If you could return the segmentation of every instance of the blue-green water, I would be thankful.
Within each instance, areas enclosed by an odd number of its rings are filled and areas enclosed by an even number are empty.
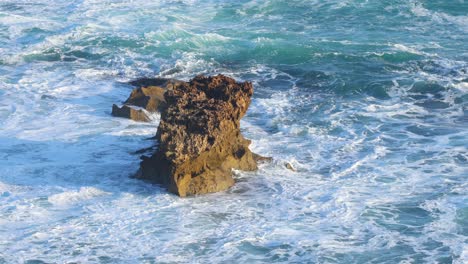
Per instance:
[[[401,1],[352,0],[268,1],[210,1],[16,0],[1,0],[0,5],[0,263],[80,262],[121,263],[238,263],[272,262],[293,263],[467,263],[468,258],[468,2],[463,0]],[[252,105],[242,123],[243,133],[252,140],[252,151],[275,159],[255,173],[236,172],[237,185],[225,192],[184,199],[167,193],[163,188],[129,178],[138,169],[139,155],[135,151],[153,144],[148,138],[154,135],[159,117],[149,124],[111,117],[110,106],[125,99],[131,88],[123,82],[139,77],[172,77],[186,80],[201,73],[209,74],[221,73],[254,83],[255,89]],[[285,162],[291,163],[297,171],[285,169]]]

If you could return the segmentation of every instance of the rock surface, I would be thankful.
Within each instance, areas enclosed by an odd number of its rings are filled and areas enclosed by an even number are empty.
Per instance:
[[[156,79],[144,78],[145,79],[140,79],[130,82],[130,84],[140,87],[133,90],[128,98],[121,107],[114,104],[112,107],[112,115],[119,117],[129,118],[136,121],[142,121],[146,122],[150,121],[148,113],[159,111],[163,108],[165,104],[164,93],[168,90],[172,89],[180,83],[182,82],[178,80],[154,78]]]
[[[123,105],[120,107],[116,106],[118,105],[113,104],[112,109],[112,115],[118,117],[122,117],[131,119],[135,121],[149,122],[151,120],[150,119],[147,113],[141,108],[130,105]]]
[[[165,105],[162,109],[160,123],[157,131],[156,138],[159,142],[159,149],[150,157],[143,156],[140,169],[136,177],[166,185],[171,192],[183,196],[207,193],[225,190],[233,185],[232,169],[251,171],[258,169],[256,160],[262,157],[251,152],[248,147],[250,142],[241,135],[240,128],[240,120],[246,112],[249,106],[253,92],[253,86],[250,82],[238,83],[233,79],[222,75],[211,77],[197,76],[188,83],[180,82],[164,94]]]

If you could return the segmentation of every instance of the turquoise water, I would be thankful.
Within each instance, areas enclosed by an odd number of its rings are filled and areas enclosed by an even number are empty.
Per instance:
[[[468,256],[468,2],[463,0],[402,1],[326,0],[296,1],[144,1],[78,0],[74,1],[30,0],[1,0],[0,5],[0,263],[83,262],[106,263],[290,263],[467,263]],[[252,140],[252,151],[275,159],[254,173],[236,172],[237,185],[225,192],[184,199],[168,194],[163,188],[130,178],[138,167],[140,154],[134,151],[151,146],[159,118],[148,124],[110,117],[111,104],[125,100],[131,89],[125,82],[143,76],[188,79],[200,73],[207,74],[221,73],[254,83],[255,91],[251,107],[242,122],[243,133]],[[285,169],[284,162],[292,163],[297,172]]]

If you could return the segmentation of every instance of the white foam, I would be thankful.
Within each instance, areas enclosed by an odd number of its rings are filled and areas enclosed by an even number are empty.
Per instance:
[[[48,201],[55,205],[62,206],[75,204],[80,203],[87,200],[91,200],[98,197],[111,194],[94,187],[82,187],[77,191],[68,191],[52,195],[48,197]]]
[[[402,44],[393,44],[393,47],[398,50],[401,51],[407,52],[419,55],[431,56],[435,56],[434,55],[427,53],[423,52],[419,50],[414,47],[410,47]]]
[[[411,11],[414,15],[422,17],[427,17],[431,18],[434,22],[444,24],[448,23],[456,26],[465,32],[468,32],[468,15],[462,16],[453,16],[446,13],[440,12],[431,11],[427,9],[421,4],[417,2],[413,1],[408,1],[411,5]]]
[[[177,59],[175,63],[169,63],[161,65],[161,71],[158,75],[158,77],[167,78],[174,78],[183,80],[187,80],[200,73],[211,73],[215,70],[217,63],[213,61],[207,61],[198,57],[201,55],[196,53],[190,52],[185,52],[181,54],[180,59]]]

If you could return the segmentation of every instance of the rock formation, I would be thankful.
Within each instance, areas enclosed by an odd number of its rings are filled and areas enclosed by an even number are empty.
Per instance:
[[[161,97],[162,91],[151,93],[144,89],[134,91],[126,103],[137,105],[149,110],[161,109],[161,119],[156,136],[159,143],[158,150],[150,157],[143,156],[137,177],[165,185],[173,193],[183,196],[214,192],[224,190],[233,185],[232,169],[251,171],[258,169],[256,160],[262,158],[251,152],[248,147],[250,142],[241,135],[240,128],[240,120],[246,112],[249,106],[253,92],[253,86],[250,82],[238,83],[233,79],[222,75],[211,77],[197,76],[189,82],[179,82],[172,84],[172,87],[165,89],[164,98]]]
[[[136,121],[142,121],[146,122],[150,121],[148,113],[159,111],[161,110],[165,103],[164,94],[167,90],[173,89],[178,84],[182,82],[180,81],[169,79],[160,79],[158,78],[154,79],[144,78],[131,82],[130,84],[140,87],[133,90],[128,98],[121,107],[114,104],[112,107],[112,115],[119,117],[129,118]]]

